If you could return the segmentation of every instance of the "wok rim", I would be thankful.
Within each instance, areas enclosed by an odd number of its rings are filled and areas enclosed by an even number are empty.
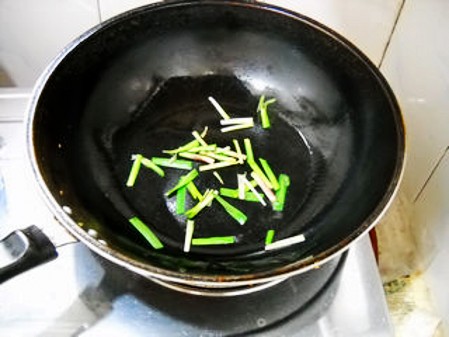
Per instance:
[[[300,274],[319,267],[345,252],[377,224],[391,205],[397,193],[404,174],[406,158],[406,130],[400,107],[392,90],[380,71],[369,58],[347,39],[328,27],[302,14],[277,6],[254,1],[247,3],[236,0],[227,1],[223,0],[190,1],[161,2],[139,7],[116,16],[90,29],[67,45],[51,62],[44,71],[35,84],[27,110],[26,125],[26,149],[29,169],[41,195],[48,208],[62,226],[91,250],[112,262],[145,277],[158,279],[168,282],[215,288],[225,288],[264,283],[286,278]],[[210,4],[224,6],[239,6],[268,11],[297,20],[329,36],[362,62],[384,93],[392,112],[397,130],[397,152],[396,163],[387,189],[374,209],[357,228],[343,240],[315,256],[307,257],[284,266],[261,272],[235,275],[203,274],[196,274],[160,268],[148,263],[141,262],[102,243],[92,237],[83,229],[63,210],[63,206],[57,202],[43,177],[35,150],[37,148],[34,141],[35,129],[34,121],[40,98],[48,81],[68,55],[73,51],[83,42],[98,32],[119,21],[125,20],[137,13],[144,11],[150,12],[155,9],[194,5],[199,6]]]

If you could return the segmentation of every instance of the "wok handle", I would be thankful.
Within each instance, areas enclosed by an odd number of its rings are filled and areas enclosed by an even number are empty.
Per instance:
[[[56,258],[58,254],[56,248],[47,236],[36,226],[33,225],[27,228],[15,231],[8,235],[0,241],[0,284],[32,268]]]

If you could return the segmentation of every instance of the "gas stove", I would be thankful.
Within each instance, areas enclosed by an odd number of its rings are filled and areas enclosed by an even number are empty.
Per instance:
[[[140,276],[131,273],[106,261],[93,253],[82,244],[70,238],[52,216],[40,199],[27,172],[25,157],[24,116],[30,91],[13,89],[0,89],[0,238],[16,229],[35,224],[57,242],[59,255],[57,259],[0,285],[0,336],[109,336],[240,336],[244,335],[269,336],[345,337],[358,336],[393,336],[392,327],[376,262],[368,236],[360,238],[350,249],[346,257],[340,261],[328,280],[306,305],[299,305],[304,297],[299,279],[293,277],[269,289],[249,295],[227,298],[206,298],[183,294],[162,287]]]

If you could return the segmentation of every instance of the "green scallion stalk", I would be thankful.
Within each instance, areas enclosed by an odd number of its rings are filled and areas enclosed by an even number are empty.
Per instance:
[[[154,249],[159,249],[163,248],[163,244],[162,243],[147,225],[145,225],[138,217],[134,217],[130,219],[129,220],[129,221],[150,244]]]
[[[195,139],[191,141],[182,146],[175,149],[169,150],[165,150],[161,151],[164,153],[171,154],[176,154],[182,152],[186,152],[193,148],[200,146],[200,143],[198,142],[199,141]]]
[[[197,170],[195,169],[194,169],[187,174],[188,175],[181,176],[176,186],[164,194],[167,196],[169,196],[180,188],[186,185],[195,179],[198,175],[199,174]]]
[[[233,218],[241,225],[243,225],[247,220],[247,216],[242,212],[218,195],[216,195],[215,199],[220,203],[229,215]]]
[[[191,242],[191,244],[196,246],[203,245],[219,245],[232,244],[236,242],[236,238],[233,236],[220,236],[222,237],[217,237],[197,238],[193,238]]]
[[[143,157],[141,161],[142,165],[152,170],[159,175],[159,176],[164,177],[165,175],[164,171],[157,165],[150,160],[150,159]]]
[[[215,190],[209,190],[209,191],[205,193],[202,200],[197,203],[197,204],[187,211],[186,210],[185,214],[189,220],[190,219],[194,218],[197,214],[211,203],[214,199],[216,195],[216,194]]]
[[[133,187],[135,183],[137,177],[140,170],[141,164],[143,157],[141,154],[136,154],[138,155],[133,155],[133,164],[131,168],[130,173],[127,180],[126,185],[128,187]]]
[[[208,151],[216,151],[217,147],[217,145],[215,144],[209,144],[211,145],[204,146],[200,146],[192,148],[185,152],[197,153],[195,152]]]
[[[184,214],[185,212],[185,206],[187,190],[186,186],[184,186],[177,190],[176,195],[176,213],[179,214]]]
[[[274,190],[277,191],[279,188],[279,184],[277,179],[272,169],[269,164],[265,159],[261,158],[259,158],[259,160],[265,173],[271,184]]]
[[[197,131],[193,131],[192,134],[196,140],[200,143],[201,146],[208,146],[208,145],[205,141]]]
[[[260,98],[257,110],[260,114],[261,118],[262,128],[269,128],[272,126],[271,125],[268,113],[268,106],[277,101],[274,98],[267,101],[265,101],[265,97],[262,95]]]
[[[190,181],[186,186],[187,189],[191,195],[193,199],[199,200],[199,201],[203,199],[203,196],[196,186],[193,182],[194,181]]]
[[[276,200],[273,204],[273,210],[276,211],[283,211],[286,198],[287,191],[290,184],[290,179],[288,175],[284,174],[280,174],[278,179],[280,187],[279,188],[276,192]]]
[[[220,188],[220,194],[221,196],[235,199],[239,199],[239,193],[238,189],[222,188]],[[244,201],[255,202],[259,202],[259,200],[255,194],[253,192],[249,191],[245,191]]]
[[[247,160],[249,162],[254,162],[254,156],[251,142],[249,138],[245,138],[244,141],[244,146],[246,154]]]
[[[272,229],[271,229],[267,231],[265,241],[265,245],[268,245],[272,243],[274,238],[275,231]]]
[[[191,170],[193,168],[193,164],[191,161],[178,159],[168,158],[156,157],[152,157],[151,160],[153,163],[159,166],[167,167],[171,168],[187,170]]]
[[[253,171],[260,177],[265,184],[265,185],[271,189],[273,188],[273,187],[270,181],[263,172],[255,161],[249,161],[248,159],[248,164]]]

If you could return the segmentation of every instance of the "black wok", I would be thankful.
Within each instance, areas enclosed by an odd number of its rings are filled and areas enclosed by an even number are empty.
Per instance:
[[[69,45],[49,67],[36,87],[29,110],[28,129],[28,149],[35,177],[51,210],[65,228],[99,254],[133,271],[160,281],[197,287],[230,288],[279,280],[315,268],[342,253],[358,238],[374,226],[394,196],[404,165],[404,128],[399,108],[392,92],[377,68],[354,46],[336,33],[314,21],[295,13],[269,5],[231,1],[182,1],[147,6],[121,15],[91,30]],[[250,137],[258,156],[268,159],[276,172],[286,172],[292,179],[284,212],[273,212],[270,207],[231,201],[248,215],[248,222],[242,226],[235,222],[219,207],[211,207],[197,218],[196,236],[236,235],[239,241],[233,245],[193,248],[190,253],[182,252],[186,219],[174,213],[174,200],[163,195],[181,175],[173,170],[164,180],[153,174],[140,175],[134,188],[126,188],[125,183],[129,172],[131,154],[138,152],[150,157],[191,140],[191,130],[200,130],[209,126],[208,140],[218,143],[229,143],[231,139]],[[272,128],[267,131],[257,125],[252,129],[225,135],[217,130],[219,117],[206,98],[212,95],[234,118],[253,114],[261,94],[278,99],[271,107]],[[304,233],[305,242],[274,251],[264,251],[264,238],[268,228],[275,228],[277,240]],[[165,245],[163,249],[154,250],[127,221],[136,215],[149,225]],[[218,181],[210,174],[203,174],[198,188],[219,187]],[[242,169],[231,168],[220,171],[226,181]],[[99,233],[96,237],[86,234],[90,230]]]

